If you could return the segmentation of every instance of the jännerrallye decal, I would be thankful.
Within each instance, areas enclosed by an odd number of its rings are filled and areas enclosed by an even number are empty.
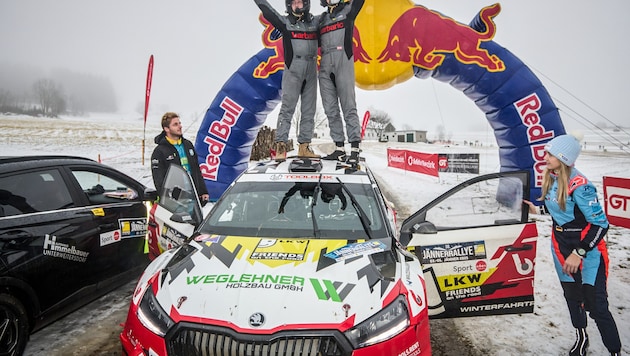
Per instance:
[[[127,219],[119,219],[119,225],[122,238],[133,237],[143,237],[146,235],[148,227],[148,222],[146,218],[131,218]]]
[[[424,265],[428,264],[449,262],[474,260],[486,258],[486,250],[484,241],[473,241],[454,244],[446,244],[426,246],[421,247],[422,264]]]

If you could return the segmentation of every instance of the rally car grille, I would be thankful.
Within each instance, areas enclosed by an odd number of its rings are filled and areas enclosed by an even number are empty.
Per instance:
[[[302,331],[294,332],[282,332],[271,335],[240,334],[228,329],[202,325],[181,325],[167,335],[168,355],[232,356],[343,356],[350,355],[352,351],[350,346],[340,333],[333,331],[315,331],[306,333]]]

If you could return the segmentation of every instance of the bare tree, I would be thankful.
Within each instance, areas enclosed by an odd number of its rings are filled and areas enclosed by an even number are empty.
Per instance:
[[[63,90],[53,81],[49,79],[38,79],[33,85],[33,89],[36,99],[40,106],[42,114],[45,116],[55,117],[66,109],[66,102],[63,96]]]
[[[370,118],[367,124],[367,128],[374,131],[378,138],[381,138],[386,129],[389,127],[393,128],[391,118],[389,114],[381,110],[370,110]]]

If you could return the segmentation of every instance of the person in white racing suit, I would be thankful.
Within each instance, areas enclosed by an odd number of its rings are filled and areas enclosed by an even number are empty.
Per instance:
[[[264,16],[282,35],[283,41],[285,66],[281,84],[282,92],[280,111],[278,117],[275,140],[276,161],[282,161],[286,159],[288,137],[291,126],[291,121],[299,99],[301,99],[301,113],[299,131],[297,139],[299,144],[298,157],[319,158],[312,150],[310,146],[314,131],[314,118],[316,110],[317,88],[318,17],[310,14],[310,0],[286,0],[286,8],[288,15],[284,16],[279,14],[266,0],[254,0]]]
[[[355,87],[355,77],[353,45],[354,22],[363,5],[365,0],[321,0],[321,5],[327,8],[320,18],[319,28],[321,55],[319,78],[320,92],[324,109],[329,121],[330,135],[336,146],[335,150],[323,159],[345,161],[356,166],[359,157],[361,137],[361,128],[356,106]],[[343,113],[348,141],[351,145],[351,151],[350,158],[346,156],[344,145],[345,140],[343,123],[341,118],[340,105]]]

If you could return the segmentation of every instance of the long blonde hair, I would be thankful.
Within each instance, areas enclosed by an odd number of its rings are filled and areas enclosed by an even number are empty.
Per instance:
[[[561,162],[560,167],[556,172],[558,184],[557,185],[557,194],[556,198],[559,206],[563,211],[566,210],[566,202],[568,195],[568,190],[569,180],[572,168]],[[551,171],[546,168],[543,174],[542,191],[542,195],[536,200],[540,201],[544,201],[545,198],[550,189],[553,184],[553,179],[551,176]]]

